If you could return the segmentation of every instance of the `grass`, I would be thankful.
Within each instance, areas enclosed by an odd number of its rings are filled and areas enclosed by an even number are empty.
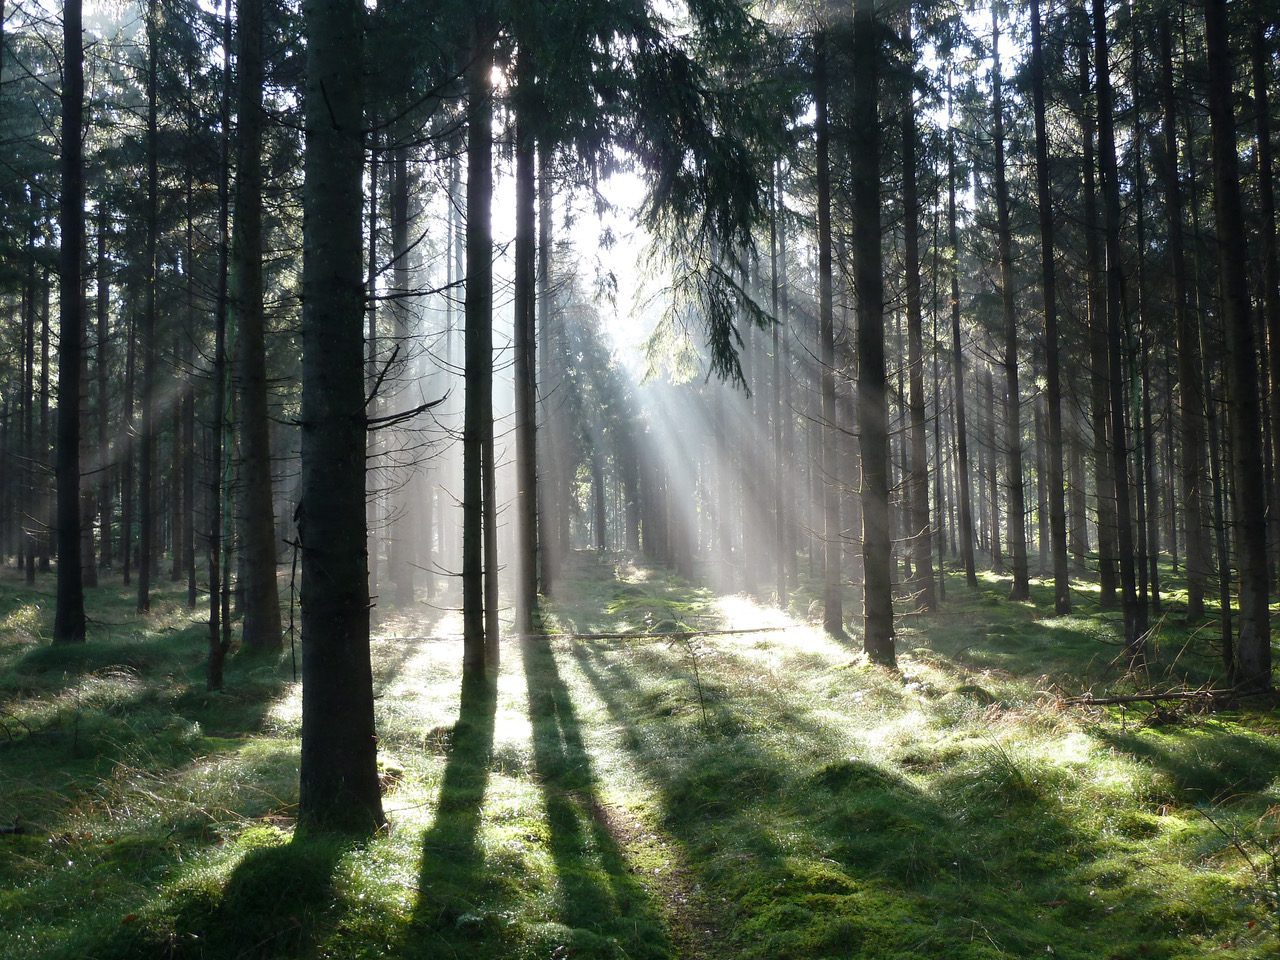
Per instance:
[[[378,724],[390,829],[363,843],[293,835],[300,712],[288,658],[231,657],[225,694],[203,692],[203,628],[164,590],[150,619],[136,618],[126,591],[108,585],[90,593],[95,639],[78,649],[48,646],[49,596],[0,575],[0,822],[25,831],[0,837],[0,958],[262,957],[689,958],[1164,958],[1272,956],[1279,946],[1276,856],[1280,854],[1280,714],[1268,707],[1206,717],[1064,707],[1059,694],[1186,680],[1212,683],[1216,662],[1206,632],[1165,619],[1149,677],[1125,677],[1115,622],[1082,584],[1073,616],[1052,617],[1048,586],[1035,585],[1035,605],[1008,603],[1006,583],[988,576],[974,593],[953,576],[943,613],[902,618],[899,672],[869,666],[855,647],[746,597],[719,597],[663,572],[580,557],[544,617],[549,632],[636,634],[627,640],[507,640],[502,671],[493,683],[461,686],[459,641],[374,639]],[[383,618],[382,636],[450,636],[460,627],[453,613]],[[785,630],[671,642],[644,634],[710,626]]]

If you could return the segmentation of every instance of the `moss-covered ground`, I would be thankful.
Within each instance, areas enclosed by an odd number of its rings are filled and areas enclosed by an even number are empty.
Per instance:
[[[1213,683],[1215,624],[1182,625],[1175,605],[1159,624],[1149,677],[1125,678],[1114,618],[1081,583],[1073,616],[1053,617],[1048,589],[1038,584],[1035,605],[1007,602],[1007,584],[989,575],[975,592],[951,576],[942,613],[902,618],[899,672],[868,666],[853,641],[833,641],[796,614],[692,587],[663,572],[581,556],[544,617],[548,633],[636,633],[634,638],[508,640],[496,683],[461,688],[457,615],[427,608],[380,619],[373,644],[388,830],[364,842],[294,836],[300,700],[287,649],[280,657],[232,656],[223,694],[203,691],[204,628],[166,591],[145,622],[118,585],[90,591],[93,640],[76,649],[49,646],[52,580],[27,589],[9,570],[0,584],[0,957],[67,958],[721,958],[1248,958],[1280,955],[1280,712],[1262,702],[1215,714],[1067,706],[1062,696],[1179,682]],[[643,634],[703,627],[774,629],[679,641]]]

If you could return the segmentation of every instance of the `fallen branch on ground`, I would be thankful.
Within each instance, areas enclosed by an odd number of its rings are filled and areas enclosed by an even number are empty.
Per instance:
[[[1064,698],[1064,702],[1069,705],[1092,706],[1120,705],[1134,703],[1158,703],[1164,701],[1209,701],[1228,700],[1247,697],[1268,696],[1274,695],[1274,691],[1267,690],[1243,691],[1232,689],[1218,690],[1179,690],[1104,697],[1082,696]]]

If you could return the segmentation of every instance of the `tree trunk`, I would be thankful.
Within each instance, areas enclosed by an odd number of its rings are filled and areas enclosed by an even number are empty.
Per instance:
[[[156,0],[149,0],[146,18],[147,56],[147,125],[146,146],[147,168],[145,298],[140,344],[143,352],[141,425],[139,438],[138,487],[140,522],[137,605],[139,614],[150,611],[150,589],[155,553],[155,501],[153,488],[154,472],[157,341],[156,329],[157,309],[158,173],[158,113],[157,94],[159,13]]]
[[[1270,394],[1270,436],[1273,459],[1280,459],[1280,254],[1277,249],[1273,148],[1271,137],[1271,111],[1269,95],[1269,65],[1271,54],[1267,45],[1265,22],[1260,17],[1253,26],[1252,63],[1259,204],[1261,217],[1263,308],[1265,323]],[[1280,469],[1276,469],[1272,485],[1272,532],[1280,530]]]
[[[377,276],[380,154],[376,129],[370,134],[369,193],[368,207],[369,225],[366,286],[367,294],[367,325],[365,377],[369,416],[378,416],[381,408],[375,389],[377,383],[378,315]],[[379,433],[371,429],[366,436],[366,514],[369,588],[372,607],[376,607],[379,597],[379,557],[381,542],[379,510],[381,495],[376,467],[379,453]],[[448,307],[452,311],[452,298]]]
[[[828,99],[828,38],[821,30],[815,38],[814,90],[816,109],[815,137],[816,157],[819,294],[819,347],[818,356],[821,402],[821,426],[825,437],[821,451],[823,522],[825,567],[823,601],[825,630],[833,636],[844,637],[842,602],[840,493],[837,481],[838,452],[841,446],[837,424],[836,401],[831,221],[831,181],[829,151]]]
[[[1109,410],[1106,312],[1100,284],[1102,270],[1098,239],[1099,234],[1096,185],[1095,122],[1090,110],[1091,86],[1088,46],[1082,43],[1079,53],[1083,163],[1084,222],[1091,392],[1090,418],[1092,422],[1100,593],[1100,603],[1105,608],[1114,606],[1116,601],[1116,501],[1107,438]]]
[[[463,505],[464,521],[462,571],[464,634],[464,670],[481,675],[497,650],[498,636],[487,636],[497,610],[489,610],[488,566],[496,567],[496,557],[489,547],[496,544],[496,531],[490,531],[486,522],[491,504],[488,479],[492,465],[488,453],[492,448],[492,235],[491,212],[493,185],[491,128],[493,104],[489,75],[493,59],[493,29],[486,15],[478,15],[472,31],[473,54],[466,72],[467,88],[468,172],[466,193],[467,211],[465,310],[465,405],[463,439],[464,455]]]
[[[1049,181],[1049,153],[1045,112],[1044,71],[1039,0],[1031,0],[1031,75],[1035,129],[1036,180],[1041,248],[1041,268],[1045,337],[1047,427],[1046,475],[1042,480],[1049,514],[1050,544],[1054,582],[1054,609],[1057,614],[1068,614],[1071,608],[1064,487],[1064,453],[1057,301],[1057,287],[1054,257],[1054,218]]]
[[[782,383],[783,372],[781,331],[785,320],[780,308],[782,284],[779,274],[779,219],[781,207],[782,185],[779,175],[779,164],[775,162],[771,171],[770,190],[770,262],[772,331],[772,422],[774,503],[773,508],[774,529],[773,534],[775,601],[780,608],[786,609],[788,605],[787,562],[787,498],[783,496],[784,432],[783,426],[786,415],[783,404]]]
[[[1123,345],[1128,326],[1124,311],[1124,296],[1120,249],[1121,212],[1114,132],[1105,0],[1092,0],[1099,138],[1098,149],[1102,183],[1104,244],[1106,255],[1106,303],[1112,475],[1115,493],[1117,542],[1120,571],[1126,647],[1131,666],[1141,665],[1145,657],[1146,606],[1138,600],[1135,566],[1136,556],[1131,513],[1123,363]]]
[[[1272,682],[1266,539],[1265,492],[1262,465],[1261,407],[1254,326],[1250,310],[1244,218],[1241,204],[1235,121],[1233,112],[1230,38],[1225,0],[1204,0],[1208,76],[1208,100],[1211,125],[1215,216],[1223,318],[1226,335],[1229,398],[1228,424],[1232,454],[1231,506],[1239,547],[1239,622],[1233,680],[1247,689],[1270,689]]]
[[[81,559],[80,471],[82,359],[84,324],[84,302],[81,277],[84,241],[83,115],[84,84],[83,69],[82,6],[80,0],[67,0],[64,5],[61,140],[60,256],[59,263],[59,342],[56,476],[58,560],[54,632],[54,642],[84,642],[86,630]]]
[[[949,239],[952,261],[950,295],[952,354],[953,362],[953,394],[957,455],[955,467],[958,476],[960,549],[967,582],[970,587],[977,587],[976,568],[974,554],[974,538],[964,386],[964,359],[961,334],[959,287],[959,250],[956,205],[956,163],[955,134],[951,122],[951,75],[948,71],[947,84],[948,108],[948,133],[947,140]]]
[[[915,59],[911,30],[911,11],[908,7],[904,29],[904,44],[911,61],[902,107],[902,153],[905,279],[908,346],[910,458],[909,477],[911,516],[909,535],[912,539],[914,574],[912,589],[919,597],[920,608],[927,611],[937,607],[933,568],[932,528],[930,519],[926,417],[919,240],[919,203],[916,176],[918,138],[914,97]]]
[[[106,205],[100,202],[98,213],[96,314],[97,323],[96,332],[97,344],[95,360],[97,395],[97,462],[100,470],[98,495],[101,533],[99,556],[100,565],[105,569],[110,569],[113,563],[112,540],[113,512],[111,480],[114,466],[110,452],[108,375],[109,369],[109,286],[106,241],[109,220]]]
[[[1187,618],[1193,622],[1204,617],[1204,597],[1209,568],[1208,546],[1205,534],[1207,527],[1202,494],[1202,480],[1205,439],[1203,380],[1198,316],[1191,311],[1188,302],[1188,280],[1185,256],[1183,197],[1178,168],[1178,145],[1170,18],[1161,16],[1159,30],[1164,148],[1161,166],[1168,223],[1168,250],[1173,287],[1173,300],[1178,362],[1180,457],[1179,470],[1184,528],[1184,550],[1188,593]]]
[[[862,131],[861,147],[852,158],[855,290],[858,313],[857,336],[858,375],[857,388],[859,440],[862,468],[862,529],[864,572],[864,651],[873,662],[888,666],[895,665],[889,489],[889,445],[887,404],[880,201],[880,147],[878,105],[879,43],[873,0],[856,0],[854,11],[853,129]]]
[[[538,155],[538,193],[537,290],[534,298],[537,326],[535,394],[541,412],[545,441],[539,461],[545,477],[556,477],[559,459],[558,446],[558,426],[549,409],[549,386],[551,382],[552,330],[553,306],[551,292],[553,179],[551,169],[551,150],[543,144]],[[543,594],[551,595],[558,578],[559,563],[563,547],[558,538],[558,516],[560,495],[554,484],[538,483],[537,488],[537,542],[540,586]]]
[[[305,111],[307,134],[304,158],[303,373],[301,421],[302,465],[298,527],[302,564],[303,697],[299,827],[371,832],[383,824],[377,765],[369,639],[369,617],[364,496],[366,415],[362,356],[364,308],[362,213],[364,67],[362,54],[365,11],[361,0],[309,0],[304,10],[307,51]]]
[[[516,572],[515,631],[523,636],[532,633],[537,599],[537,474],[535,366],[536,331],[535,268],[536,225],[535,216],[535,143],[526,118],[518,117],[516,136],[516,219],[514,296],[514,377],[517,491],[516,496]],[[526,52],[522,52],[519,66],[521,85],[532,83],[532,69]]]
[[[262,101],[263,79],[263,0],[237,0],[238,83],[237,102],[237,156],[230,272],[230,301],[238,323],[238,349],[241,459],[239,520],[241,533],[243,606],[242,640],[249,649],[278,650],[283,642],[279,607],[275,521],[272,500],[272,472],[266,362],[263,266],[263,183],[262,156],[265,113]]]
[[[26,250],[28,266],[27,270],[24,319],[24,376],[23,393],[24,415],[23,431],[24,477],[23,547],[24,553],[24,582],[28,585],[35,584],[36,570],[38,498],[37,445],[35,413],[35,399],[36,273],[35,240],[36,229],[33,225],[28,235]]]
[[[212,366],[213,394],[209,422],[210,436],[208,470],[210,478],[208,528],[209,621],[206,687],[211,691],[223,688],[224,662],[230,646],[229,624],[224,601],[225,585],[223,575],[224,440],[226,432],[226,323],[229,297],[228,278],[230,250],[229,219],[231,56],[231,0],[225,0],[223,20],[223,46],[220,157],[218,192],[218,258],[214,312],[214,352]]]
[[[995,189],[997,212],[1000,279],[1004,326],[1004,350],[1003,361],[1006,383],[1006,414],[1005,433],[1007,482],[1008,540],[1013,576],[1010,598],[1014,600],[1030,600],[1025,518],[1025,498],[1018,361],[1018,333],[1014,294],[1013,264],[1008,191],[1005,170],[1004,125],[1001,76],[1000,72],[998,7],[992,4],[993,35],[992,108],[995,158]]]

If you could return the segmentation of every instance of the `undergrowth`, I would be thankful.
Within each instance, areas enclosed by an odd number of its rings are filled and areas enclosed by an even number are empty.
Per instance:
[[[1125,676],[1113,617],[1081,583],[1073,616],[1053,617],[1047,586],[1037,585],[1034,605],[1005,602],[1006,584],[990,577],[973,593],[952,576],[943,613],[901,618],[898,672],[869,666],[856,647],[745,597],[721,597],[660,571],[581,556],[543,614],[548,633],[628,635],[621,639],[507,639],[501,676],[463,689],[456,640],[373,641],[381,760],[390,828],[365,842],[294,834],[300,704],[288,657],[231,657],[224,694],[203,691],[204,628],[165,590],[145,622],[118,586],[90,591],[93,640],[79,648],[49,646],[50,595],[0,575],[0,828],[0,957],[9,958],[281,957],[672,958],[1122,958],[1263,957],[1279,949],[1280,753],[1275,709],[1151,718],[1145,710],[1068,708],[1062,695],[1176,682],[1213,683],[1216,662],[1203,626],[1164,619],[1147,677]],[[383,614],[385,636],[441,637],[458,630],[453,615]],[[787,628],[676,641],[651,635],[719,628]]]

